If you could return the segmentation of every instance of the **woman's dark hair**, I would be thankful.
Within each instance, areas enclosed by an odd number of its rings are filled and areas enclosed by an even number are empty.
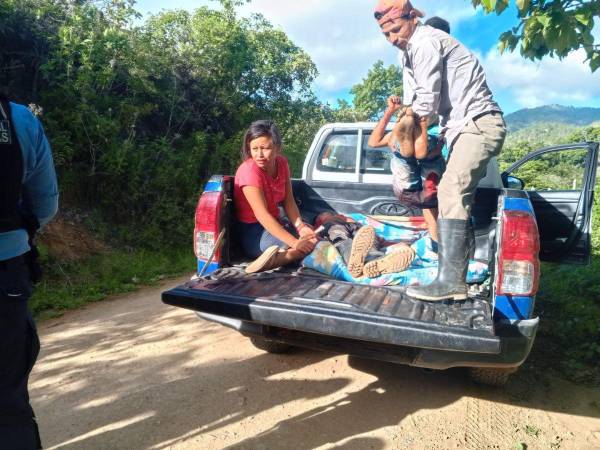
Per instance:
[[[259,120],[252,123],[246,132],[241,150],[241,156],[244,161],[251,158],[250,143],[251,141],[261,137],[269,137],[271,140],[274,147],[280,149],[282,145],[282,142],[279,130],[272,120]]]

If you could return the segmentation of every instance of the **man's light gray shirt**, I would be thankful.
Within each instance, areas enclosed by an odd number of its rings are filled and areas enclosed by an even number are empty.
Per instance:
[[[404,51],[400,52],[400,60],[403,70],[404,104],[412,104],[413,111],[420,116],[429,117],[436,113],[441,116],[441,124],[446,130],[446,140],[451,147],[468,120],[487,112],[502,111],[493,99],[482,66],[474,55],[464,46],[451,36],[430,26],[418,24]]]

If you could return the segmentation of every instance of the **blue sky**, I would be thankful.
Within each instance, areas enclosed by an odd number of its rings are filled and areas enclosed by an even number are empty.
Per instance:
[[[579,51],[562,60],[548,58],[535,62],[525,60],[517,53],[499,55],[496,49],[498,36],[517,23],[515,7],[499,15],[486,15],[480,10],[474,10],[469,0],[413,0],[414,5],[426,13],[426,18],[436,15],[443,17],[450,22],[453,34],[478,56],[484,67],[494,96],[506,113],[527,107],[533,107],[549,104],[600,107],[600,69],[593,75],[584,61],[586,56]],[[309,54],[317,66],[320,74],[314,85],[314,89],[320,99],[334,105],[338,98],[349,99],[351,87],[362,80],[374,62],[381,58],[386,64],[398,63],[398,51],[386,42],[371,15],[375,0],[253,0],[239,9],[241,16],[260,12],[275,26],[283,30],[292,40]],[[218,7],[218,2],[209,0],[138,0],[136,9],[145,15],[158,13],[163,9],[193,9],[202,6]],[[600,41],[600,31],[596,26],[596,42]]]

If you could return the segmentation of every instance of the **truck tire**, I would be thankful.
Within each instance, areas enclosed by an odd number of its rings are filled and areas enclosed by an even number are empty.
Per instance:
[[[469,368],[469,376],[471,380],[479,384],[491,386],[502,386],[506,384],[511,374],[517,371],[517,368]]]
[[[293,347],[287,344],[270,340],[265,338],[261,336],[253,336],[249,338],[251,342],[256,348],[274,354],[281,354],[288,353]]]

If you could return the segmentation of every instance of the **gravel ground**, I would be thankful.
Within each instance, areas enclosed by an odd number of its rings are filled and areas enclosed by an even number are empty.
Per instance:
[[[600,390],[573,385],[546,373],[535,386],[519,377],[502,390],[471,385],[461,369],[436,372],[302,349],[287,355],[270,355],[254,348],[248,340],[232,330],[200,320],[191,312],[161,304],[160,291],[185,280],[181,279],[95,304],[39,324],[42,351],[30,382],[31,394],[46,449],[334,449],[440,449],[459,448],[600,449]]]

